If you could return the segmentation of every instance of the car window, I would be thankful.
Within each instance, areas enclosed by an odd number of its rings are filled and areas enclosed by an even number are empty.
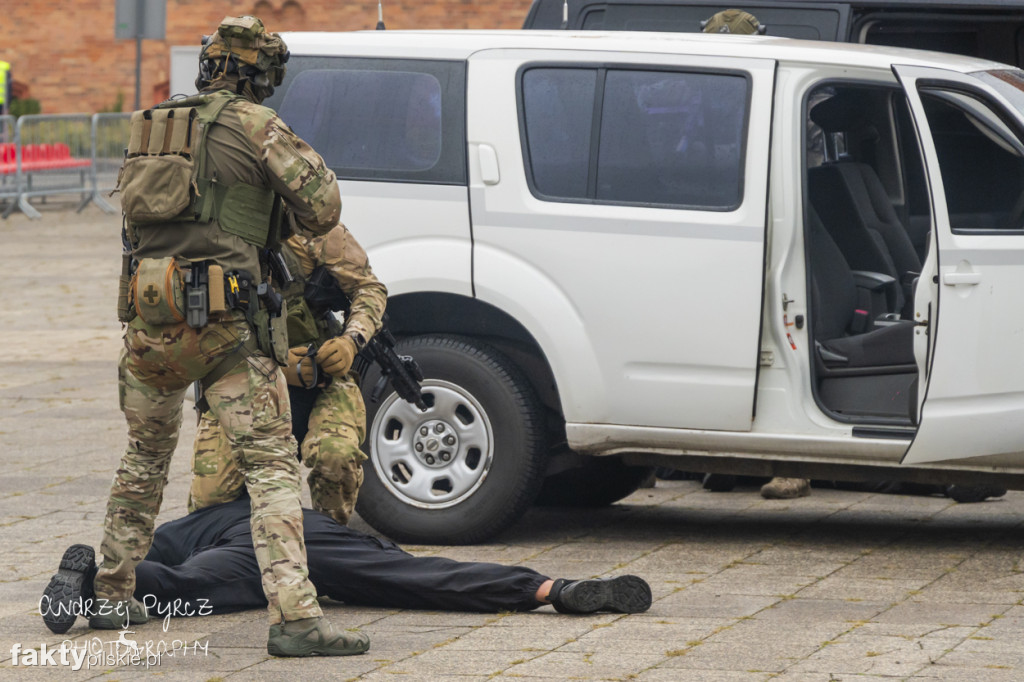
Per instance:
[[[972,56],[1010,64],[1017,64],[1024,54],[1021,49],[1023,24],[1019,15],[996,17],[981,13],[953,12],[944,15],[936,13],[926,15],[915,12],[915,16],[902,16],[883,10],[860,18],[857,25],[851,33],[858,41],[870,44],[921,49]]]
[[[597,73],[594,69],[532,69],[525,74],[523,83],[524,91],[529,93],[524,99],[525,118],[530,123],[527,138],[534,183],[542,194],[559,197],[586,197],[589,170],[593,106]]]
[[[605,28],[604,24],[605,20],[605,9],[587,11],[583,16],[583,19],[580,26],[585,30],[601,30]]]
[[[465,63],[424,60],[296,57],[290,60],[287,78],[269,105],[277,109],[283,120],[302,138],[321,154],[328,166],[342,179],[373,179],[455,184],[465,184]]]
[[[701,23],[717,12],[730,6],[721,4],[692,2],[634,3],[609,2],[588,4],[578,10],[579,15],[573,15],[574,3],[570,3],[570,27],[588,30],[679,32],[702,32]],[[814,6],[794,6],[790,3],[779,3],[775,6],[764,4],[750,10],[766,28],[767,35],[812,40],[836,40],[848,13],[847,7],[843,5]],[[558,0],[559,10],[534,17],[534,23],[524,28],[547,29],[560,28],[562,0]]]
[[[539,198],[725,210],[736,208],[742,201],[743,143],[747,117],[749,82],[742,74],[599,68],[537,67],[524,71],[520,91],[525,152],[532,189]]]
[[[738,206],[740,197],[742,132],[745,122],[746,80],[738,76],[610,70],[607,75],[602,114],[602,133],[598,156],[597,199],[618,202],[642,202],[724,208]]]
[[[281,116],[291,121],[296,133],[318,150],[329,166],[359,169],[387,169],[421,171],[432,167],[439,160],[441,144],[440,82],[431,74],[404,72],[382,72],[366,70],[309,70],[297,75],[281,109]]]
[[[951,226],[955,232],[1013,231],[1024,235],[1024,146],[1018,133],[1007,124],[1007,118],[983,99],[970,93],[938,88],[922,88],[921,97],[936,150]]]

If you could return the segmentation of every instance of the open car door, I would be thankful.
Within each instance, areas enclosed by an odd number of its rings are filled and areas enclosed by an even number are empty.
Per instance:
[[[911,104],[931,190],[933,220],[930,252],[918,285],[915,316],[919,325],[916,349],[920,364],[919,429],[903,460],[903,464],[984,459],[987,466],[1020,465],[1024,459],[1024,115],[1024,73],[1012,70],[967,74],[931,68],[894,66]]]

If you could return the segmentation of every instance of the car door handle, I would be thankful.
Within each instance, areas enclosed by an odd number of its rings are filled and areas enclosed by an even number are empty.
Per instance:
[[[496,185],[500,180],[500,173],[496,151],[491,145],[480,143],[478,150],[478,155],[480,167],[481,181],[487,185]]]
[[[981,282],[981,274],[977,272],[953,272],[944,274],[942,280],[945,285],[953,286],[960,285],[975,285]]]

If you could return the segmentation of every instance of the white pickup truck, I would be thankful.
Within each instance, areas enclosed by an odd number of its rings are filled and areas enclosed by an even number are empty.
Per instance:
[[[292,56],[285,81],[269,104],[337,171],[343,193],[343,220],[357,236],[390,292],[388,311],[401,351],[420,361],[429,410],[422,412],[387,389],[375,397],[376,370],[364,378],[369,410],[366,476],[357,511],[377,529],[404,542],[479,542],[510,526],[534,501],[605,505],[633,492],[654,465],[694,471],[849,480],[894,480],[1024,486],[1024,71],[994,62],[930,52],[754,36],[583,32],[378,32],[285,34]]]

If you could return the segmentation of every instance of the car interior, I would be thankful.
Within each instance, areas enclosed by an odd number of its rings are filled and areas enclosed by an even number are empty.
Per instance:
[[[910,127],[906,98],[899,89],[858,84],[831,83],[817,88],[807,99],[805,244],[807,248],[815,392],[820,405],[838,417],[852,420],[910,423],[911,406],[916,399],[917,371],[913,351],[913,295],[924,254],[924,244],[915,244],[907,227],[911,215],[927,224],[927,202],[913,202],[909,197],[926,196],[924,189],[912,185],[924,181],[920,155]]]
[[[837,418],[862,422],[911,424],[917,400],[918,374],[913,353],[914,297],[931,230],[930,202],[924,167],[906,97],[899,88],[836,81],[817,87],[807,98],[805,239],[808,270],[815,396],[822,407]],[[998,105],[970,88],[930,85],[921,87],[923,109],[935,147],[951,229],[954,234],[1005,235],[1024,233],[1024,133]]]

